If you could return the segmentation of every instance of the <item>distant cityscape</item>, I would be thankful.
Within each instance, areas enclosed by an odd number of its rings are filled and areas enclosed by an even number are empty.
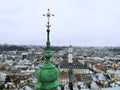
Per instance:
[[[51,61],[54,65],[58,67],[60,71],[60,74],[58,78],[59,84],[59,88],[58,86],[57,90],[120,90],[120,47],[78,47],[70,45],[68,46],[55,46],[51,47],[51,48],[53,55],[51,59]],[[45,61],[43,55],[45,48],[44,46],[38,46],[32,45],[28,46],[26,45],[22,46],[14,45],[3,44],[5,45],[0,45],[0,90],[35,90],[34,84],[38,81],[37,80],[34,76],[34,73],[36,69],[42,65]]]
[[[0,0],[0,90],[120,90],[120,28],[120,0]],[[45,8],[47,10],[44,12]]]

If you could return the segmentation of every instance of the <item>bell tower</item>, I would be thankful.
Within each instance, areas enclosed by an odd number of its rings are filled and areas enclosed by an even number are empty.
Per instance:
[[[68,51],[68,61],[69,63],[73,63],[73,53],[72,55],[73,49],[71,45],[70,44]]]

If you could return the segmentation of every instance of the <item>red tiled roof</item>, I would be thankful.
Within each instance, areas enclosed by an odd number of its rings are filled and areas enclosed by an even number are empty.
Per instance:
[[[76,74],[75,76],[78,81],[82,81],[80,74]]]
[[[88,61],[88,63],[92,64],[96,64],[92,61]]]
[[[100,65],[98,65],[94,66],[98,69],[105,70],[106,68],[105,67]]]

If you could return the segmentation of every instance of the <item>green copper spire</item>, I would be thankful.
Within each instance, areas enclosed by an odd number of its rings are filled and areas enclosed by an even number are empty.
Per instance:
[[[38,68],[35,72],[35,76],[38,80],[39,81],[35,84],[35,88],[38,90],[55,90],[58,86],[59,84],[57,80],[59,73],[59,71],[57,67],[50,62],[50,58],[52,57],[52,53],[50,49],[50,43],[49,36],[50,30],[51,24],[50,26],[49,20],[51,16],[55,16],[54,15],[49,13],[50,9],[48,9],[48,13],[47,14],[43,14],[43,16],[47,16],[48,20],[46,27],[47,27],[47,38],[46,47],[45,51],[44,56],[46,60],[44,64]]]

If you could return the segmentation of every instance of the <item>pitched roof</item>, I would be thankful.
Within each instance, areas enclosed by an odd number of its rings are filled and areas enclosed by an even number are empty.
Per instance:
[[[64,60],[60,62],[60,68],[68,68],[81,69],[87,69],[88,68],[86,64],[84,65],[77,60],[73,60],[73,63],[70,63],[66,60]]]

